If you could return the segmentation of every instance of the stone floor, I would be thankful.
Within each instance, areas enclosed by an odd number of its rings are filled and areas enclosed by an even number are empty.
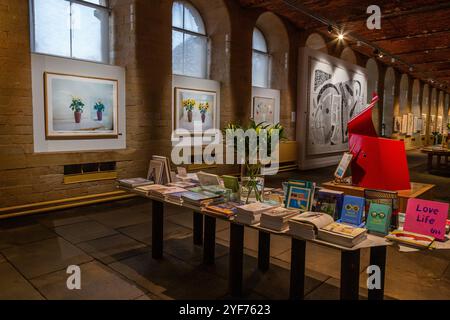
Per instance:
[[[146,200],[136,198],[128,200],[8,220],[0,222],[0,299],[227,299],[228,248],[229,226],[227,222],[217,221],[217,234],[216,263],[212,266],[202,265],[202,248],[193,245],[192,234],[192,213],[168,205],[166,212],[164,235],[164,260],[156,261],[151,258],[151,206]],[[387,299],[450,299],[450,253],[438,252],[401,253],[389,247],[388,251],[385,294]],[[257,232],[246,228],[245,237],[244,279],[246,299],[287,299],[289,289],[290,240],[276,235],[271,242],[271,269],[264,274],[256,270]],[[340,254],[333,249],[307,244],[306,299],[339,299]],[[409,152],[408,157],[413,181],[431,182],[437,185],[434,198],[450,202],[450,178],[424,174],[426,159],[417,152]],[[322,182],[329,179],[334,168],[281,174],[268,184],[276,184],[283,179],[297,177]],[[70,265],[81,266],[82,290],[68,291],[66,284],[68,275],[65,269]],[[361,298],[367,296],[365,285],[365,269],[368,264],[368,251],[361,251]]]

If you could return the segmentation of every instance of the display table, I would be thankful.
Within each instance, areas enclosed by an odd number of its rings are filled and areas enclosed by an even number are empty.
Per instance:
[[[256,229],[259,233],[258,256],[258,268],[262,271],[267,271],[270,265],[270,235],[275,234],[291,238],[292,243],[291,252],[290,289],[289,299],[304,299],[304,294],[306,255],[306,242],[310,242],[335,249],[341,251],[341,276],[340,295],[341,299],[348,299],[357,300],[359,296],[360,250],[366,248],[371,248],[370,261],[372,265],[379,265],[381,272],[381,281],[382,285],[380,289],[370,290],[368,298],[372,300],[383,300],[386,257],[386,247],[391,244],[384,238],[371,235],[364,241],[351,249],[321,240],[307,240],[294,237],[285,232],[278,232],[273,230],[262,228],[258,225],[245,225],[238,223],[232,218],[211,214],[201,211],[201,208],[184,204],[175,204],[162,199],[144,195],[131,189],[120,188],[147,198],[152,201],[152,258],[157,259],[163,258],[163,248],[164,208],[165,204],[180,206],[193,211],[193,232],[194,244],[199,245],[203,242],[203,263],[208,264],[213,264],[215,259],[216,218],[230,222],[229,267],[228,281],[231,295],[237,297],[242,296],[243,278],[244,232],[246,227]]]
[[[432,189],[436,186],[432,184],[428,184],[413,182],[411,182],[411,190],[401,190],[397,191],[399,200],[399,209],[402,213],[406,212],[407,203],[410,198],[432,199]],[[364,197],[364,191],[366,188],[354,186],[347,184],[341,183],[337,183],[333,181],[321,184],[322,187],[333,190],[340,191],[344,192],[344,194],[353,196]]]
[[[423,148],[422,147],[421,152],[426,154],[428,155],[428,159],[427,168],[428,172],[433,171],[431,170],[436,169],[438,170],[444,168],[448,169],[449,167],[449,163],[450,149],[439,147],[441,148],[431,147],[429,148]],[[433,158],[436,157],[437,159],[435,169],[433,166]],[[443,166],[441,162],[442,158],[444,158],[444,164]]]

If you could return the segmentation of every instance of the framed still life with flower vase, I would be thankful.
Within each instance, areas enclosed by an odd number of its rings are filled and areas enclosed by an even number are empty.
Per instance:
[[[72,75],[61,74],[45,72],[44,77],[45,123],[47,140],[66,139],[70,140],[81,139],[114,139],[118,137],[118,80]]]
[[[185,130],[194,135],[199,134],[203,134],[206,130],[217,129],[216,119],[217,115],[217,110],[216,106],[217,102],[217,93],[213,91],[182,88],[176,87],[174,94],[174,102],[175,106],[174,111],[174,120],[175,130]]]

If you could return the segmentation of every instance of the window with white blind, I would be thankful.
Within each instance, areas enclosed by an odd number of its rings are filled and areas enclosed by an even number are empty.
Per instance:
[[[174,1],[172,12],[172,62],[173,74],[189,76],[201,78],[207,78],[208,50],[208,40],[205,25],[201,16],[197,9],[187,1]]]
[[[110,13],[107,0],[30,0],[31,34],[31,45],[33,52],[52,55],[79,59],[105,63],[109,63],[109,23]]]
[[[256,87],[269,88],[270,86],[270,70],[271,58],[269,54],[266,40],[263,34],[259,29],[255,28],[253,34],[253,42],[252,49],[253,47],[252,62],[252,85]]]

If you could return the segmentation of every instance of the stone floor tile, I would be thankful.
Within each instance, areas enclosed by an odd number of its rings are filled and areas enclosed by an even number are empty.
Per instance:
[[[203,246],[193,245],[193,237],[189,235],[189,237],[181,239],[170,239],[164,242],[164,252],[184,261],[194,265],[202,264],[203,260]],[[228,254],[229,248],[222,245],[216,243],[215,253],[215,257],[217,258],[222,256]]]
[[[151,204],[147,202],[147,210],[137,210],[133,206],[133,210],[127,209],[112,209],[109,211],[102,211],[97,213],[86,215],[93,220],[100,222],[100,223],[113,229],[116,229],[146,222],[151,221]]]
[[[138,241],[151,245],[152,237],[152,226],[151,222],[147,222],[127,227],[118,229],[118,231]],[[173,223],[165,219],[163,228],[164,228],[164,240],[178,238],[184,238],[192,234],[192,230]]]
[[[122,274],[139,285],[154,294],[163,294],[174,299],[216,299],[225,295],[227,291],[227,282],[223,279],[210,273],[204,272],[178,259],[167,256],[160,260],[152,259],[151,254],[149,253],[143,255],[137,256],[111,264],[110,267]]]
[[[56,271],[64,269],[71,265],[78,265],[92,260],[92,258],[76,247],[60,237],[57,237],[21,246],[13,247],[3,250],[2,252],[9,262],[15,266],[27,279],[33,278]]]
[[[71,242],[76,244],[78,243],[96,239],[112,235],[117,233],[116,231],[101,224],[95,221],[86,221],[84,222],[62,226],[55,228],[55,232],[59,234],[62,237]]]
[[[151,249],[144,244],[136,241],[122,234],[118,234],[80,243],[77,246],[90,255],[106,264],[109,264],[135,255],[144,253]]]
[[[178,224],[187,228],[193,229],[193,213],[192,211],[188,211],[186,212],[185,212],[169,216],[167,219],[168,220],[176,224]],[[219,232],[225,230],[229,228],[230,222],[217,218],[216,221],[216,232]]]
[[[80,265],[81,273],[81,290],[69,290],[66,283],[69,276],[65,270],[59,271],[36,278],[32,280],[33,285],[48,299],[53,300],[131,300],[141,296],[146,293],[137,287],[129,281],[107,267],[97,262],[91,262]]]
[[[0,275],[1,279],[0,284],[0,300],[40,300],[44,298],[41,295],[12,265],[6,262],[2,262],[4,263],[0,263]]]
[[[340,280],[335,278],[330,278],[314,290],[306,295],[305,296],[305,300],[340,300]],[[359,298],[361,300],[367,299],[362,293],[363,290],[360,289],[360,293]]]
[[[54,228],[67,225],[73,224],[91,220],[86,217],[80,212],[80,208],[75,208],[73,209],[59,211],[40,216],[37,219],[39,223],[49,228]],[[84,209],[88,210],[87,208]]]
[[[25,244],[47,239],[56,237],[57,235],[52,231],[45,227],[38,224],[33,224],[29,225],[12,228],[4,228],[0,229],[0,249],[9,247],[14,246],[19,246]]]

